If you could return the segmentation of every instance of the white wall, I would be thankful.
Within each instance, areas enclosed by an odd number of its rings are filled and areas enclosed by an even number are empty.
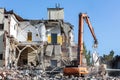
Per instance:
[[[0,31],[0,54],[3,53],[4,49],[3,39],[4,31]]]
[[[4,18],[4,30],[8,32],[9,32],[9,20],[10,22],[9,18],[8,16],[8,18]]]
[[[5,55],[5,66],[7,67],[9,62],[9,58],[10,54],[9,55],[10,44],[8,38],[6,38],[6,42]]]
[[[63,21],[64,17],[64,10],[62,9],[49,9],[48,12],[48,19],[56,19],[54,20],[58,19],[62,19]]]
[[[4,9],[2,8],[0,8],[0,24],[3,23],[4,17]]]
[[[47,30],[47,35],[51,36],[52,33],[54,33],[58,34],[59,37],[61,34],[61,32],[60,27],[56,26],[57,27],[52,27],[48,29]]]
[[[72,29],[69,33],[70,41],[71,46],[74,46],[75,45],[74,40],[74,35]]]
[[[12,14],[10,24],[10,36],[14,36],[12,37],[17,38],[17,28],[18,24],[14,16]]]
[[[3,54],[4,50],[4,46],[3,39],[4,31],[0,31],[0,54]],[[0,67],[4,66],[3,65],[3,60],[0,60]]]
[[[0,24],[4,24],[4,31],[5,29],[8,33],[9,20],[9,16],[8,18],[6,18],[3,16],[7,15],[9,14],[4,14],[4,10],[5,12],[4,8],[0,8]]]
[[[35,25],[36,29],[39,34],[41,42],[42,41],[47,41],[46,30],[45,25],[43,23],[39,23],[41,24]]]
[[[27,41],[27,34],[29,31],[32,32],[32,40],[33,42],[38,41],[46,41],[46,32],[45,25],[44,24],[40,25],[42,24],[38,24],[34,26],[33,26],[28,22],[21,22],[19,27],[18,32],[17,40],[22,42]],[[35,35],[38,34],[38,36]],[[41,32],[42,31],[44,32]]]

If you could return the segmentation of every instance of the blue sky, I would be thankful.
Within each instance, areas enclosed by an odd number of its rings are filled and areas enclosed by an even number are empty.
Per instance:
[[[114,50],[116,55],[117,53],[119,56],[120,50],[120,36],[119,38],[120,32],[120,0],[0,0],[0,7],[7,8],[5,9],[9,10],[13,9],[15,13],[19,15],[24,18],[31,19],[47,19],[47,8],[51,8],[55,7],[55,4],[58,3],[59,3],[62,8],[64,8],[65,18],[64,20],[67,22],[69,22],[74,26],[75,42],[77,42],[78,38],[78,15],[80,12],[85,13],[86,13],[89,15],[91,23],[94,28],[95,33],[99,43],[97,51],[100,55],[104,54],[108,54],[111,50]],[[92,46],[93,42],[93,39],[87,25],[85,22],[84,29],[84,41],[86,44],[87,49],[92,51],[93,52]]]

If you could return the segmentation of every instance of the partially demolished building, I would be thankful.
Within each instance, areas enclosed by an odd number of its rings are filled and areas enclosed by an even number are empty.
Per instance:
[[[34,66],[34,67],[38,66],[42,68],[45,68],[50,66],[54,67],[58,67],[64,65],[67,59],[72,59],[73,54],[71,53],[74,47],[77,53],[77,48],[73,46],[75,46],[74,42],[73,27],[70,23],[64,22],[64,9],[62,8],[48,8],[48,15],[49,19],[47,20],[34,20],[24,19],[17,15],[12,11],[7,11],[3,8],[0,8],[0,60],[0,66],[4,66],[8,68],[11,67],[15,67],[17,68],[19,66],[23,67],[26,66]],[[74,56],[76,55],[75,53]]]

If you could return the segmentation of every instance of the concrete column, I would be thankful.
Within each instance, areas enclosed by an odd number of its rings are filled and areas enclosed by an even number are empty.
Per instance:
[[[69,57],[71,61],[72,59],[72,51],[71,46],[67,47],[69,48]]]
[[[41,53],[40,57],[41,63],[43,70],[45,70],[44,59],[44,45],[41,46],[42,50],[41,48]]]

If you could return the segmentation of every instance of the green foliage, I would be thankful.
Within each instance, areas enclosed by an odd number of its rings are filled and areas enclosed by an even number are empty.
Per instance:
[[[112,49],[108,55],[105,55],[104,53],[103,58],[105,62],[105,63],[112,60],[114,56],[114,51]]]
[[[85,55],[87,63],[88,66],[91,65],[91,52],[89,50],[87,54],[86,52],[86,57]]]
[[[83,56],[84,54],[87,62],[88,67],[90,64],[91,66],[91,52],[89,50],[88,53],[85,45],[84,43],[83,45]]]
[[[83,42],[83,54],[86,55],[87,54],[87,50],[85,44]]]

